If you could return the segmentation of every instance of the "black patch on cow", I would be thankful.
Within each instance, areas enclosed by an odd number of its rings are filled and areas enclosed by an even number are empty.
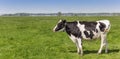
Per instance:
[[[87,31],[84,31],[84,33],[86,37],[87,38],[88,38],[92,39],[94,35],[92,31],[90,31],[90,35]]]
[[[106,25],[104,23],[100,22],[99,21],[100,25],[99,27],[102,32],[105,30]]]
[[[96,28],[97,22],[90,22],[84,21],[80,21],[80,24],[84,24],[85,25],[85,29],[89,31],[96,31]]]
[[[92,39],[94,35],[92,31],[90,31],[90,38]]]
[[[98,32],[97,28],[95,32],[98,33]]]
[[[76,37],[83,38],[81,36],[81,32],[77,26],[77,21],[73,21],[75,22],[67,22],[66,25],[65,29],[67,33],[67,34],[71,35],[71,34],[75,36]]]
[[[87,39],[88,37],[89,39],[89,33],[86,31],[84,31],[84,33]]]

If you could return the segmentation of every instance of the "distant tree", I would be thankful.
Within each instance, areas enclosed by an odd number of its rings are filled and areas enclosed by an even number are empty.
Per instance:
[[[76,14],[74,14],[74,16],[79,16]]]
[[[62,16],[62,13],[60,12],[58,12],[58,16]]]

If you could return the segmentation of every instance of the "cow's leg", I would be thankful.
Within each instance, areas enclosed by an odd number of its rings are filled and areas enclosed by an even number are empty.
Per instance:
[[[72,35],[68,37],[70,37],[70,38],[73,42],[74,43],[76,44],[77,49],[77,53],[81,52],[79,50],[79,48],[77,38],[74,36]]]
[[[76,37],[75,36],[71,34],[69,37],[73,42],[74,43],[78,42],[76,41]]]
[[[104,39],[105,37],[105,39],[103,43],[104,43],[105,47],[105,53],[109,52],[108,51],[108,46],[107,37],[106,39],[107,35],[106,33]]]
[[[98,52],[98,54],[101,54],[103,46],[105,46],[105,52],[107,52],[107,48],[108,50],[107,45],[106,34],[104,33],[102,34],[101,35],[101,44],[100,48]]]
[[[82,44],[82,39],[80,38],[77,39],[79,48],[79,51],[80,49],[79,54],[81,54],[81,57],[83,55]]]
[[[108,53],[108,43],[106,38],[105,43],[105,53]]]
[[[80,52],[78,42],[76,38],[75,43],[77,48],[77,52],[79,55]]]

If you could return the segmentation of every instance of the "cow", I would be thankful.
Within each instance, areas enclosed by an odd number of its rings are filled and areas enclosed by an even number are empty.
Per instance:
[[[109,32],[111,25],[109,20],[105,20],[93,21],[76,21],[68,22],[65,20],[59,20],[59,21],[56,26],[55,26],[53,30],[54,32],[61,31],[65,31],[68,35],[71,40],[76,44],[77,49],[77,53],[81,55],[82,57],[83,53],[82,40],[85,39],[86,40],[90,40],[100,38],[101,39],[101,43],[100,48],[98,51],[98,54],[101,54],[102,48],[105,47],[105,53],[109,52],[108,51],[107,35],[108,31]]]

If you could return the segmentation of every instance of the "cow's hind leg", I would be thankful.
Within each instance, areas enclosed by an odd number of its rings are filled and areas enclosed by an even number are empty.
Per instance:
[[[105,51],[107,54],[108,50],[107,41],[106,37],[106,33],[103,33],[101,36],[101,44],[100,48],[98,52],[98,54],[101,54],[103,48],[105,45]]]
[[[106,36],[104,41],[105,47],[105,53],[108,53],[108,44]]]

